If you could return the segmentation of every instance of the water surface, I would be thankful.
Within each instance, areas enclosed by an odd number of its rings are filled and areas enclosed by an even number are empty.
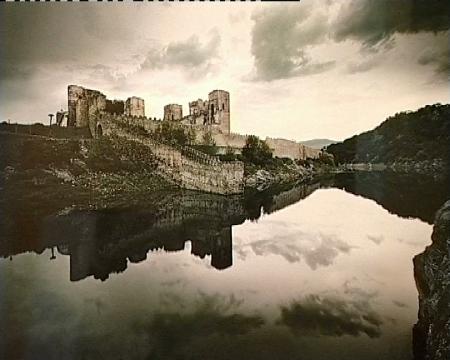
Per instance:
[[[0,277],[1,296],[0,305],[0,357],[11,359],[412,359],[412,326],[417,320],[417,294],[413,277],[412,258],[430,243],[432,213],[448,195],[440,182],[419,182],[413,178],[352,174],[315,184],[288,189],[276,194],[264,194],[246,198],[190,194],[169,196],[158,205],[95,211],[67,209],[41,218],[24,234],[18,225],[7,231],[1,242]],[[423,196],[420,206],[416,198],[428,193],[439,194],[432,197]]]

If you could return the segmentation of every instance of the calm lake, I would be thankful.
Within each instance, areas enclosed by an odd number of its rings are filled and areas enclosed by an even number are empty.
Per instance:
[[[68,209],[36,219],[31,208],[27,216],[16,219],[13,207],[2,208],[2,216],[17,220],[12,225],[4,220],[0,250],[0,359],[312,359],[412,359],[412,328],[417,319],[417,291],[414,283],[412,258],[430,244],[434,212],[450,197],[448,181],[383,173],[339,174],[334,178],[308,185],[240,198],[187,193],[162,196],[156,204],[93,211]]]

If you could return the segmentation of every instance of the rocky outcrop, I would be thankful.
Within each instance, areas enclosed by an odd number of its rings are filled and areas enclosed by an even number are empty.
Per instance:
[[[245,189],[253,189],[261,192],[273,186],[298,183],[307,182],[326,174],[328,174],[336,169],[332,166],[329,166],[318,161],[310,160],[302,164],[294,162],[287,162],[279,161],[274,164],[262,168],[250,164],[246,164],[245,183]]]
[[[418,321],[413,330],[415,360],[450,360],[450,201],[447,201],[436,214],[431,245],[427,247],[425,251],[414,258],[414,274],[419,296],[419,308]]]
[[[296,168],[283,168],[275,170],[270,171],[263,169],[259,169],[255,172],[246,176],[245,181],[245,186],[248,188],[255,189],[258,191],[262,191],[274,185],[279,184],[292,183],[298,181],[303,181],[311,178],[313,174],[312,169],[299,166],[294,167]]]

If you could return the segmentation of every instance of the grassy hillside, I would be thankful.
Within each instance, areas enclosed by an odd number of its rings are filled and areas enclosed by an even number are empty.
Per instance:
[[[333,155],[338,163],[383,163],[387,164],[415,162],[440,162],[448,165],[450,161],[450,104],[437,104],[426,106],[414,112],[402,112],[390,117],[373,130],[352,137],[341,143],[329,145],[326,150]]]
[[[45,205],[54,208],[59,208],[72,205],[106,206],[115,203],[127,203],[145,197],[153,191],[171,187],[164,180],[155,175],[156,162],[154,158],[147,148],[139,144],[116,138],[104,138],[100,140],[74,139],[55,139],[11,133],[0,132],[0,207],[22,204],[34,208],[39,208]]]
[[[54,124],[50,127],[41,123],[29,124],[16,124],[18,123],[9,124],[3,121],[0,125],[0,132],[7,132],[16,134],[33,135],[56,138],[65,139],[88,139],[92,137],[88,128],[65,127]]]

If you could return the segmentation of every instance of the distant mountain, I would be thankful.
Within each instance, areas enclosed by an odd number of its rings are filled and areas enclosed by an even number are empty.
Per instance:
[[[322,149],[322,148],[331,144],[337,143],[339,141],[327,139],[310,139],[312,140],[303,141],[299,142],[306,146],[308,146],[315,149]]]
[[[383,163],[387,164],[439,163],[444,164],[447,168],[450,163],[450,104],[437,104],[426,106],[414,112],[402,112],[388,118],[375,129],[350,138],[341,143],[329,145],[326,151],[333,154],[337,163]]]

